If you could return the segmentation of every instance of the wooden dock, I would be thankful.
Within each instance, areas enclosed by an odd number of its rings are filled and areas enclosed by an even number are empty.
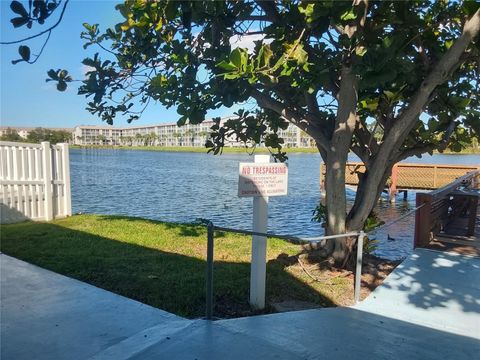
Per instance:
[[[453,251],[457,253],[480,256],[480,207],[478,206],[480,198],[480,171],[473,171],[461,177],[450,184],[429,193],[417,193],[416,205],[421,208],[416,212],[415,229],[415,246],[439,250]]]
[[[386,190],[391,200],[393,200],[396,194],[400,192],[406,193],[407,190],[434,190],[445,186],[453,182],[458,178],[472,171],[480,171],[480,166],[427,164],[405,163],[398,163],[393,167],[391,176],[387,182]],[[349,162],[346,166],[346,185],[357,186],[359,182],[359,174],[365,173],[365,165],[360,162]],[[320,167],[320,180],[321,188],[324,189],[326,166],[322,163]]]
[[[472,235],[465,235],[465,229],[467,229],[469,220],[467,217],[461,217],[454,220],[448,227],[445,233],[434,234],[427,248],[435,250],[439,250],[455,252],[460,254],[467,255],[480,256],[480,206],[477,209],[475,220],[474,230]]]

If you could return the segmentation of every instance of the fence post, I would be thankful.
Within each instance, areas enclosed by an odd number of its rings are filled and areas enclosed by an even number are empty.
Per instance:
[[[69,155],[69,147],[68,143],[63,143],[59,145],[62,150],[63,173],[64,191],[64,214],[62,215],[68,216],[72,216],[71,199],[71,185],[70,178]]]
[[[214,251],[214,228],[213,224],[210,220],[207,225],[207,268],[206,291],[206,320],[212,320],[213,310],[213,273]]]
[[[44,195],[45,199],[44,204],[44,212],[45,220],[48,221],[53,219],[53,204],[52,181],[52,165],[51,148],[49,142],[41,142],[42,149],[43,163],[43,171],[44,191]]]
[[[363,242],[365,234],[362,230],[358,235],[357,246],[357,251],[356,266],[355,275],[354,298],[356,304],[360,301],[361,289],[362,264],[363,260]]]
[[[22,208],[23,204],[21,202],[20,185],[16,184],[11,187],[11,192],[13,208],[17,210],[23,214]],[[20,172],[19,155],[18,157],[19,150],[17,146],[13,146],[12,149],[13,171],[12,179],[19,181],[20,179]]]

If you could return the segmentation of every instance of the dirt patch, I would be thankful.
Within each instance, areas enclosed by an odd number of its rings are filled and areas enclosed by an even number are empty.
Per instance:
[[[236,301],[233,297],[218,294],[215,298],[215,317],[220,318],[233,318],[290,311],[294,311],[326,307],[349,306],[354,304],[354,272],[337,268],[328,260],[320,260],[308,254],[303,254],[296,256],[288,256],[282,253],[278,258],[271,261],[282,265],[284,269],[302,281],[308,286],[315,289],[319,294],[318,298],[308,299],[293,293],[286,292],[267,297],[266,309],[260,311],[251,309],[247,301]],[[401,261],[392,261],[370,255],[364,255],[361,287],[361,300],[365,299],[376,287],[380,285],[391,272],[399,265]],[[248,299],[248,294],[244,297]]]
[[[330,260],[317,261],[316,257],[306,256],[299,256],[296,266],[300,267],[305,274],[315,282],[322,282],[326,284],[334,285],[342,278],[343,286],[352,290],[342,294],[337,293],[332,300],[338,306],[349,306],[354,304],[354,283],[355,279],[354,272],[348,270],[336,268]],[[393,261],[366,254],[363,258],[362,276],[361,285],[361,300],[365,299],[378,286],[382,284],[385,279],[401,262],[401,260]]]

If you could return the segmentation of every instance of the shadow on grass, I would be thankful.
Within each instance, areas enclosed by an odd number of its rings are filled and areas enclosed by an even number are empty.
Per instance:
[[[205,309],[205,280],[206,262],[201,259],[154,249],[80,231],[50,223],[24,223],[3,227],[1,235],[1,251],[6,254],[56,272],[173,313],[190,318],[203,317]],[[252,314],[248,302],[250,263],[216,261],[214,271],[215,315],[219,317],[232,317]],[[300,300],[314,302],[324,306],[334,306],[331,299],[317,292],[288,273],[283,262],[272,259],[267,265],[267,300],[274,299]],[[192,236],[201,235],[199,226],[196,231],[191,231],[191,226],[171,224],[180,228],[179,236]],[[135,221],[135,219],[118,217],[111,219]],[[203,244],[207,239],[202,237],[198,241]],[[110,220],[105,216],[100,220]]]
[[[169,230],[173,230],[177,231],[177,235],[181,237],[194,237],[201,236],[204,232],[205,227],[200,225],[184,223],[180,223],[168,222],[156,220],[146,219],[138,217],[133,217],[117,215],[98,215],[99,220],[122,220],[130,222],[138,222],[154,224],[160,224],[164,226]],[[220,231],[215,231],[215,237],[225,237],[225,233]]]

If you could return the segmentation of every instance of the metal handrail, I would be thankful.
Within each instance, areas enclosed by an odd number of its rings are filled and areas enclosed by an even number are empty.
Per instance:
[[[197,219],[197,223],[207,226],[207,268],[206,291],[206,320],[213,320],[213,274],[214,252],[214,230],[238,233],[248,235],[254,235],[267,237],[273,237],[277,238],[298,244],[304,244],[326,240],[334,240],[340,238],[355,236],[357,237],[357,251],[355,277],[354,294],[355,303],[360,302],[361,276],[363,257],[363,242],[365,235],[364,231],[352,232],[343,234],[322,236],[321,237],[307,238],[285,235],[280,235],[268,232],[267,233],[223,227],[214,225],[212,221],[207,219]]]

